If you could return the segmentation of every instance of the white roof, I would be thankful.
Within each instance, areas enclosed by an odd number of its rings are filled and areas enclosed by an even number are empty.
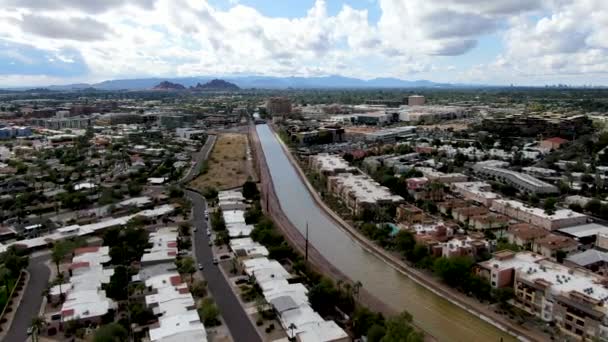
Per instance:
[[[241,210],[225,210],[227,211],[222,211],[223,217],[225,222],[227,226],[234,223],[245,223],[245,216],[244,218],[245,211]]]
[[[97,186],[93,183],[88,183],[84,182],[86,183],[81,183],[74,185],[74,190],[79,191],[77,190],[87,189],[91,189],[96,187]]]
[[[546,218],[552,220],[557,220],[578,217],[586,217],[586,215],[575,212],[569,209],[558,209],[551,215],[546,214],[544,210],[540,208],[528,206],[522,202],[517,201],[513,200],[502,199],[498,199],[493,202],[495,203],[504,205],[534,215],[534,216]]]
[[[398,202],[404,199],[400,196],[392,194],[388,188],[381,185],[368,176],[366,175],[354,175],[350,173],[343,173],[336,176],[330,177],[330,179],[337,179],[340,184],[344,187],[344,190],[351,192],[354,197],[356,197],[359,202],[370,203],[375,203],[379,201],[389,201]]]
[[[152,328],[149,330],[150,340],[153,342],[178,342],[201,341],[207,341],[206,331],[204,326],[200,321],[198,314],[194,309],[184,314],[159,318],[159,328]]]
[[[560,232],[574,237],[579,238],[591,236],[594,236],[600,233],[608,233],[608,227],[600,224],[594,223],[589,223],[591,224],[586,224],[570,227],[559,229]]]
[[[247,255],[259,255],[268,256],[269,252],[266,247],[254,241],[250,238],[239,238],[230,240],[230,246],[233,251],[240,250],[244,250]]]
[[[128,206],[133,205],[138,206],[142,206],[146,204],[151,203],[151,198],[147,196],[143,196],[139,197],[136,197],[127,199],[122,201],[118,203],[118,206]]]
[[[319,342],[334,341],[338,340],[347,339],[348,337],[345,331],[341,328],[333,321],[326,321],[322,322],[309,323],[305,327],[306,330],[301,332],[297,334],[298,341],[305,342]]]
[[[241,223],[235,223],[227,224],[226,227],[227,231],[228,229],[228,233],[231,238],[236,237],[245,237],[250,235],[254,228],[254,226],[252,225],[248,225],[243,222]]]
[[[165,177],[152,177],[147,179],[149,183],[158,185],[161,184],[166,183],[164,182],[168,179]]]
[[[311,157],[318,165],[319,170],[331,172],[337,170],[342,170],[350,168],[349,163],[340,156],[326,153],[321,153]]]
[[[266,258],[256,258],[254,259],[244,260],[243,263],[245,267],[245,271],[249,276],[254,275],[258,283],[261,284],[268,281],[279,279],[287,279],[291,278],[291,274],[283,268],[283,267],[278,261],[274,260],[270,260]]]

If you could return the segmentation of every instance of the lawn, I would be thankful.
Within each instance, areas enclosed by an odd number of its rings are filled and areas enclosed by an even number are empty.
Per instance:
[[[193,180],[191,184],[194,188],[203,189],[206,187],[214,187],[220,190],[241,186],[248,179],[248,162],[246,156],[248,141],[247,135],[235,133],[226,133],[218,136],[217,140],[211,153],[210,157],[205,166],[201,170],[202,174],[197,178]]]

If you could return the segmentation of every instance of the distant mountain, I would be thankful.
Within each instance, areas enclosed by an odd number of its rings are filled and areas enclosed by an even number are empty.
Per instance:
[[[219,79],[214,79],[204,84],[198,83],[197,82],[196,86],[191,86],[189,90],[198,91],[236,91],[241,90],[236,84]]]
[[[167,81],[163,81],[158,84],[151,89],[156,90],[168,90],[172,91],[179,90],[184,90],[187,88],[186,87],[180,84]]]
[[[225,91],[224,85],[219,85],[218,80],[230,84],[242,89],[249,89],[253,88],[264,89],[284,89],[291,88],[300,89],[323,88],[352,88],[356,89],[371,88],[455,88],[488,87],[483,85],[439,83],[426,80],[409,81],[396,78],[378,78],[366,80],[335,75],[316,77],[284,77],[262,76],[227,76],[220,79],[216,76],[185,77],[175,78],[157,78],[123,79],[109,80],[94,84],[78,84],[55,86],[49,86],[48,89],[65,91],[82,89],[91,87],[100,90],[146,90],[161,86],[165,82],[188,88],[205,87],[207,83],[212,88],[218,86],[220,91]],[[230,86],[231,90],[238,90]],[[178,88],[173,89],[168,87],[172,90],[178,90]]]

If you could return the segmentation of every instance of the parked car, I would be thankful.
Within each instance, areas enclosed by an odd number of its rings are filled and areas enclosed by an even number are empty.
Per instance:
[[[216,265],[220,262],[219,261],[215,256],[213,259],[213,264]]]
[[[198,265],[198,269],[201,270],[205,269],[204,268],[204,267],[200,262]]]

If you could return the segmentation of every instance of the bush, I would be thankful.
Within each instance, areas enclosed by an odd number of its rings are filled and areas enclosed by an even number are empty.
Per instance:
[[[263,325],[263,321],[264,322],[262,318],[258,318],[256,321],[256,325],[259,326]]]

